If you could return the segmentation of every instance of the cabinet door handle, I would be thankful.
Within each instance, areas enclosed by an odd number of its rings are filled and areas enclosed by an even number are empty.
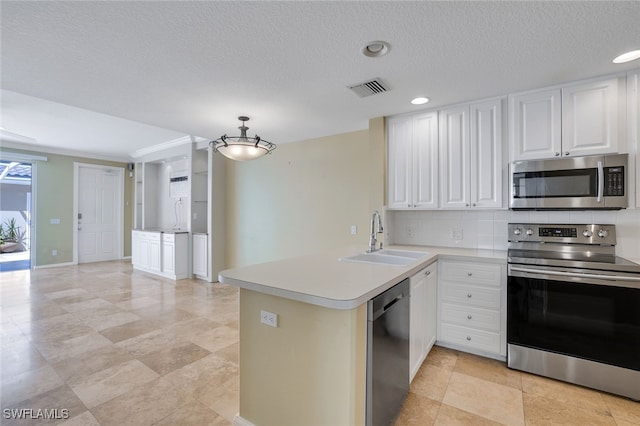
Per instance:
[[[565,151],[565,156],[569,156],[570,154],[571,153],[567,151],[566,153]]]
[[[417,204],[414,204],[413,206],[414,208],[417,207]]]
[[[431,273],[431,271],[427,270],[425,273],[426,276],[429,276]]]
[[[472,315],[467,315],[467,319],[470,319],[468,320],[472,319]]]
[[[411,204],[408,204],[409,209],[411,206]]]
[[[473,203],[472,206],[475,207],[476,205],[476,203]]]
[[[469,207],[469,204],[466,204],[466,207]]]
[[[557,157],[561,155],[560,154],[559,152],[555,152],[555,156]]]
[[[474,274],[470,272],[469,272],[466,274],[470,277]]]
[[[471,336],[467,336],[466,339],[467,341],[471,341]]]
[[[468,298],[471,298],[472,296],[471,292],[470,294],[469,292],[467,295]]]

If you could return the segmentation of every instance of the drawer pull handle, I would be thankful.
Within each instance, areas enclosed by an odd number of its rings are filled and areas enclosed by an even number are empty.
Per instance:
[[[466,339],[467,341],[471,341],[471,336],[467,336]]]
[[[467,274],[470,278],[473,274],[471,272],[468,272]]]
[[[467,315],[467,319],[470,319],[468,320],[472,319],[472,315]]]
[[[429,276],[431,273],[431,271],[426,271],[425,274],[427,276]]]
[[[471,292],[470,294],[469,292],[467,295],[468,298],[471,298],[472,296]]]

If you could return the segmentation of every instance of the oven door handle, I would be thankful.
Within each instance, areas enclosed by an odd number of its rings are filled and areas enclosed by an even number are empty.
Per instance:
[[[604,175],[603,162],[598,160],[597,164],[598,178],[597,199],[597,203],[601,203],[603,199],[604,183]]]
[[[524,268],[515,266],[511,266],[510,270],[512,271],[530,273],[536,274],[544,276],[546,275],[550,275],[580,278],[603,280],[626,281],[636,282],[640,282],[640,277],[619,276],[611,275],[606,275],[582,273],[566,272],[562,271],[544,270],[528,268]]]

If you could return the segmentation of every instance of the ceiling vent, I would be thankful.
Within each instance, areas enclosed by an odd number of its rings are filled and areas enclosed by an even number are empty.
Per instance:
[[[348,87],[360,97],[366,97],[386,92],[390,88],[379,78],[375,78],[375,79],[358,84],[349,86]]]

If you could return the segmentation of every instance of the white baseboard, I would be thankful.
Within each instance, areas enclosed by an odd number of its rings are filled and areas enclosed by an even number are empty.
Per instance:
[[[238,414],[236,414],[233,422],[234,426],[256,426],[251,422],[245,419]]]
[[[42,269],[55,268],[60,267],[73,266],[77,265],[76,263],[72,262],[64,262],[66,263],[61,263],[44,265],[34,266],[33,269]]]
[[[131,258],[132,256],[125,256],[121,258],[124,260],[132,259]]]

